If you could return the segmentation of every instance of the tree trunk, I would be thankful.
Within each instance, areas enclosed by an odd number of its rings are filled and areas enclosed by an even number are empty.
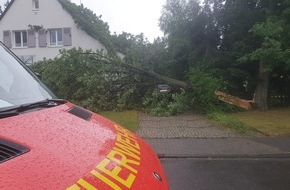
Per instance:
[[[265,69],[263,63],[260,63],[259,68],[258,79],[258,83],[255,91],[254,100],[255,105],[261,110],[267,110],[268,108],[268,101],[267,103],[268,96],[269,78],[269,71]]]
[[[118,65],[117,64],[121,65],[121,66],[126,68],[135,72],[137,72],[140,74],[149,76],[157,79],[164,82],[165,83],[172,86],[179,87],[180,87],[186,90],[191,90],[194,88],[190,84],[184,81],[179,80],[172,78],[156,73],[152,71],[150,71],[137,67],[133,65],[128,64],[124,62],[120,62],[118,63],[111,59],[106,57],[103,57],[108,60],[108,63],[114,64]]]

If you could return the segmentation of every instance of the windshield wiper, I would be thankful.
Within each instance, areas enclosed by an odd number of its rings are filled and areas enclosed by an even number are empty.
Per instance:
[[[15,111],[9,111],[5,112],[1,112],[0,115],[0,119],[8,117],[10,117],[14,116],[19,115],[19,112]]]
[[[67,102],[61,99],[47,99],[42,101],[26,104],[25,104],[18,106],[11,107],[7,109],[0,110],[0,118],[10,117],[12,116],[19,115],[19,114],[28,110],[39,108],[46,108],[53,107],[64,103]]]

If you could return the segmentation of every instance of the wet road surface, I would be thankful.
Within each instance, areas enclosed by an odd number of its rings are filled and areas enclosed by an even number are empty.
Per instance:
[[[171,190],[290,190],[290,158],[277,158],[275,155],[274,158],[219,158],[163,158],[161,161],[167,174]]]

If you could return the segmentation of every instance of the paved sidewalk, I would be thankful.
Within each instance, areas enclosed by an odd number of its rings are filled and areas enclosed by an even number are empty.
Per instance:
[[[193,113],[186,113],[178,116],[164,117],[158,117],[147,115],[149,114],[141,113],[139,115],[139,128],[136,133],[143,138],[147,139],[154,138],[152,139],[158,138],[162,139],[175,138],[220,138],[237,137],[242,136],[231,130],[218,125],[204,116],[199,114]]]
[[[155,151],[160,158],[242,158],[257,158],[290,157],[290,138],[285,137],[281,138],[257,137],[253,138],[226,138],[204,139],[193,139],[195,138],[187,139],[145,139],[151,146]]]

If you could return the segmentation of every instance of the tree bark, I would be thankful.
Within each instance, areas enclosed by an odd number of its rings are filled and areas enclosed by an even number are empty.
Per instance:
[[[116,62],[113,60],[109,58],[102,56],[101,57],[105,58],[108,62],[108,63],[117,65],[121,65],[121,66],[126,68],[129,70],[140,73],[140,74],[149,76],[157,79],[164,82],[165,83],[169,85],[182,88],[185,90],[191,90],[194,88],[190,84],[184,81],[179,80],[172,78],[156,73],[152,71],[150,71],[137,67],[133,65],[131,65],[121,61],[122,62]]]
[[[268,110],[268,94],[269,80],[269,76],[270,72],[264,68],[264,67],[263,63],[260,63],[259,68],[258,79],[258,83],[255,92],[254,98],[254,102],[258,109],[263,110]]]

